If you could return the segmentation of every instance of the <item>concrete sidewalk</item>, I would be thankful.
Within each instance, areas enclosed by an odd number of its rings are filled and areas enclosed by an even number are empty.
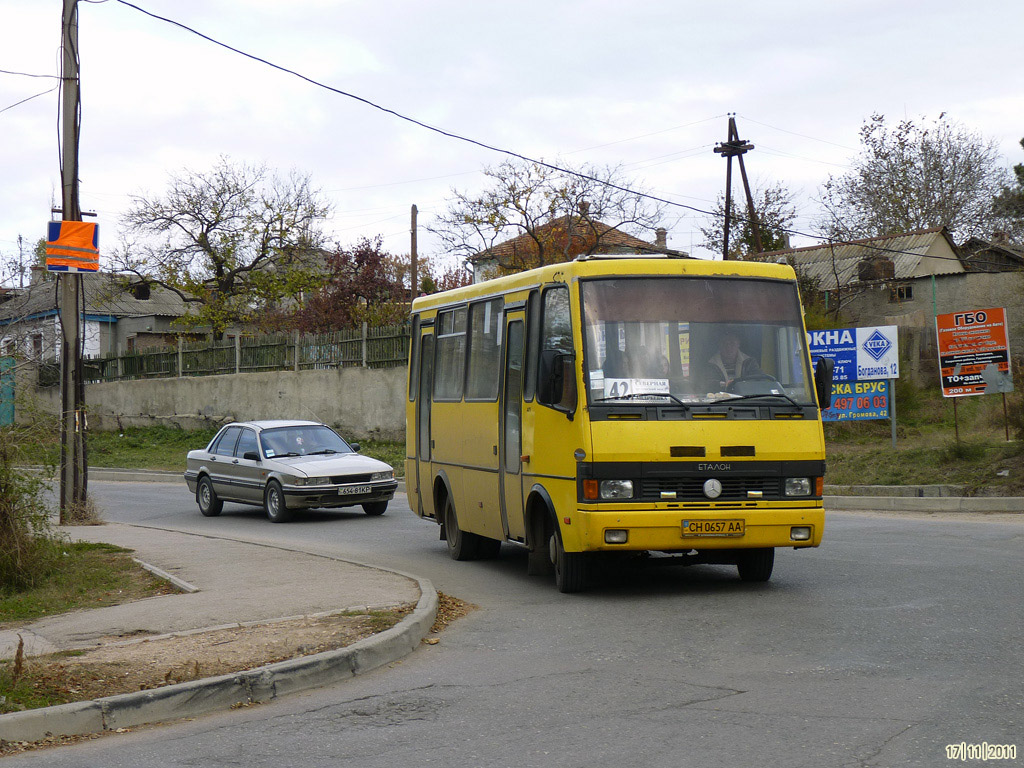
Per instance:
[[[160,635],[221,628],[337,611],[379,609],[415,604],[416,609],[397,626],[342,649],[294,659],[260,669],[91,701],[0,716],[0,740],[29,742],[51,735],[75,735],[197,715],[241,703],[268,700],[284,693],[327,684],[399,659],[416,648],[433,623],[437,607],[437,594],[428,581],[401,573],[275,547],[122,524],[67,529],[75,539],[110,543],[134,550],[134,556],[157,574],[174,581],[185,593],[154,597],[120,605],[49,617],[0,633],[0,658],[13,658],[21,634],[27,656],[87,648],[119,642],[133,635]]]

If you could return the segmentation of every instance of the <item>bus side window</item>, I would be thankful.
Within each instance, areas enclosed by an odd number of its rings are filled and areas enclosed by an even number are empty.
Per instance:
[[[535,289],[529,296],[527,314],[527,344],[524,374],[523,399],[528,402],[533,401],[536,390],[540,341],[540,295]]]
[[[569,308],[569,292],[565,286],[545,290],[542,296],[542,319],[540,357],[537,385],[537,398],[540,403],[571,412],[575,409],[577,397],[576,387],[574,346]]]

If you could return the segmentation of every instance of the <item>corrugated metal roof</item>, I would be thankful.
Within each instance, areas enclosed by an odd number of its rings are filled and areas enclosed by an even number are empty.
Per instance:
[[[112,316],[118,318],[158,316],[169,317],[178,317],[186,314],[185,303],[177,294],[152,284],[149,299],[139,299],[125,289],[123,279],[115,275],[102,273],[83,277],[86,314]],[[15,321],[21,319],[55,312],[59,304],[59,296],[56,281],[45,281],[31,286],[18,296],[0,304],[0,323]]]
[[[964,268],[954,244],[941,227],[898,235],[826,245],[770,252],[758,255],[758,260],[786,260],[808,277],[815,280],[822,290],[834,290],[838,285],[845,286],[859,280],[859,263],[872,257],[883,257],[893,261],[894,279],[900,280],[927,274],[948,274],[964,272]],[[938,241],[944,241],[947,247],[939,250],[946,253],[931,254],[943,258],[922,270],[922,261]]]

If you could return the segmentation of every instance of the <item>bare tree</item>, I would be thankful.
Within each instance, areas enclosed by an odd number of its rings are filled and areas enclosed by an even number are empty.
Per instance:
[[[755,187],[752,192],[763,251],[781,250],[787,247],[786,231],[796,218],[797,212],[792,193],[779,182],[762,188]],[[747,258],[757,252],[753,223],[743,205],[742,209],[733,198],[730,219],[730,258]],[[718,254],[722,254],[725,225],[725,195],[719,195],[713,214],[707,225],[699,228],[705,239],[700,246]]]
[[[307,177],[293,171],[286,179],[270,173],[264,166],[235,165],[223,156],[209,172],[186,172],[172,177],[164,197],[132,196],[132,206],[121,220],[127,243],[115,256],[115,268],[178,293],[190,306],[189,318],[195,327],[210,327],[218,338],[231,324],[250,321],[264,308],[283,299],[297,296],[316,282],[317,253],[325,241],[320,226],[331,210]]]
[[[852,162],[852,170],[838,176],[830,176],[821,193],[820,202],[826,211],[819,228],[830,237],[844,239],[866,238],[942,226],[946,227],[958,238],[990,235],[995,222],[992,200],[1006,182],[1006,170],[999,165],[999,153],[995,142],[950,120],[944,113],[930,123],[902,120],[891,130],[882,114],[873,114],[860,129],[862,151]]]
[[[479,254],[492,253],[500,271],[507,273],[571,259],[581,254],[597,252],[619,233],[648,236],[660,222],[664,207],[633,191],[619,168],[584,166],[576,170],[576,175],[533,163],[506,161],[483,170],[490,184],[483,192],[476,194],[454,190],[447,209],[429,229],[440,237],[450,253],[464,259]],[[497,245],[522,237],[513,248],[495,250]]]

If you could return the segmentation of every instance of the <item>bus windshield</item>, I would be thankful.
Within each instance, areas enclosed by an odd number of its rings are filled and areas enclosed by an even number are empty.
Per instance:
[[[589,403],[611,405],[637,400],[658,403],[705,404],[739,399],[762,399],[780,404],[813,405],[814,400],[797,289],[793,282],[750,278],[681,276],[677,277],[617,277],[581,281],[581,290]]]

